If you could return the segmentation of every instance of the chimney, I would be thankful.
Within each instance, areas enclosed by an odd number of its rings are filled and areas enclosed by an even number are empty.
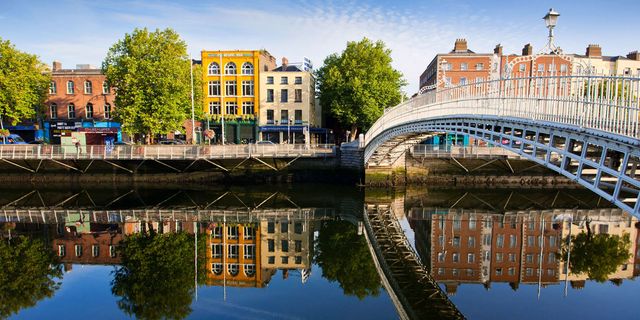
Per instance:
[[[632,51],[634,52],[630,52],[627,56],[627,58],[638,61],[640,61],[640,52],[638,51]]]
[[[533,55],[533,46],[529,43],[523,47],[522,54],[524,56]]]
[[[282,71],[286,71],[288,64],[288,59],[285,57],[283,57],[282,60]]]
[[[456,39],[454,46],[454,52],[467,52],[468,48],[466,39],[462,38],[458,39]]]
[[[502,56],[502,52],[503,48],[501,45],[502,44],[497,44],[495,48],[494,49],[494,54],[499,55],[497,56]]]
[[[53,61],[52,68],[53,71],[57,71],[62,69],[62,65],[60,61]]]
[[[586,49],[586,56],[589,57],[601,57],[602,55],[601,48],[599,45],[595,44],[589,44],[587,48]]]

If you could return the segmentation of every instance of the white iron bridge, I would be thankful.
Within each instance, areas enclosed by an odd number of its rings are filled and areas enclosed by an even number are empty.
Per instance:
[[[616,76],[582,75],[553,75],[549,76],[523,77],[489,80],[429,91],[385,111],[364,136],[364,157],[365,167],[390,165],[409,148],[435,133],[464,134],[490,145],[506,149],[568,177],[634,215],[640,216],[640,181],[636,175],[640,160],[640,78]]]

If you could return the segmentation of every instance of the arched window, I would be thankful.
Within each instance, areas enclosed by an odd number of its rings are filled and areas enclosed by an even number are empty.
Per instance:
[[[74,119],[76,117],[75,112],[75,108],[74,104],[69,104],[68,107],[68,119]]]
[[[91,94],[92,92],[92,85],[91,81],[87,80],[84,84],[84,93],[87,94]]]
[[[244,267],[244,272],[246,276],[251,277],[255,275],[255,265],[253,264],[245,264]]]
[[[245,75],[253,75],[254,71],[253,65],[249,62],[245,62],[242,66],[242,74]]]
[[[237,68],[235,63],[234,62],[230,62],[225,65],[225,74],[230,74],[234,75],[237,74]]]
[[[74,82],[72,81],[68,81],[67,84],[67,94],[74,94]]]
[[[92,103],[88,103],[85,110],[87,120],[88,119],[92,119],[93,117],[94,110],[93,105]]]
[[[233,276],[234,276],[238,275],[239,271],[239,265],[237,264],[228,264],[228,273]]]
[[[50,84],[49,93],[52,94],[56,94],[57,92],[57,88],[56,83],[55,81],[51,81]]]
[[[102,88],[103,94],[108,94],[110,93],[110,89],[108,83],[105,81],[104,80]]]
[[[211,269],[212,273],[217,274],[215,275],[220,275],[222,273],[223,269],[222,264],[218,263],[213,263]]]
[[[208,75],[216,75],[220,74],[220,69],[219,65],[215,62],[213,62],[209,64],[208,69]]]
[[[53,103],[50,106],[50,118],[53,119],[57,119],[57,104]]]

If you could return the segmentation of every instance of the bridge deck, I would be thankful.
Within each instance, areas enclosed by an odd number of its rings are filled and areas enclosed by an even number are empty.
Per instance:
[[[376,264],[382,272],[383,283],[389,286],[388,290],[401,318],[412,319],[464,319],[464,316],[448,298],[431,276],[411,247],[395,217],[388,205],[367,205],[364,217],[365,226],[370,249],[375,253]]]

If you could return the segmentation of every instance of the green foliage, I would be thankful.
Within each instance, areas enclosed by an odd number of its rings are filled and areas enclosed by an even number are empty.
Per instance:
[[[33,240],[22,236],[8,241],[0,240],[0,319],[4,319],[18,312],[22,309],[34,306],[39,300],[53,296],[56,290],[60,288],[60,283],[56,282],[56,278],[62,278],[61,268],[51,250],[45,246],[41,240]]]
[[[338,281],[345,294],[357,296],[360,300],[369,295],[378,296],[380,292],[381,283],[364,237],[357,235],[357,227],[346,221],[329,221],[323,223],[317,240],[315,261],[322,269],[322,276],[330,281]]]
[[[358,42],[348,42],[346,48],[340,55],[332,54],[325,59],[323,67],[318,70],[316,75],[319,91],[320,103],[345,128],[351,130],[354,137],[358,128],[366,130],[381,116],[385,108],[396,105],[401,101],[402,93],[400,89],[406,84],[401,73],[391,66],[391,51],[387,49],[382,41],[373,42],[365,38]]]
[[[123,131],[130,134],[141,133],[146,133],[150,136],[157,134],[181,129],[182,123],[191,116],[191,104],[190,63],[186,51],[186,44],[175,31],[168,29],[151,32],[146,29],[135,29],[132,34],[126,34],[124,38],[111,47],[103,63],[102,68],[110,85],[116,88],[116,104],[115,119],[121,122]]]
[[[42,107],[46,98],[50,81],[50,73],[48,75],[46,66],[38,60],[37,56],[19,51],[8,41],[4,41],[0,37],[0,121],[5,118],[13,124],[15,124],[21,120],[33,118]]]
[[[178,319],[187,317],[191,312],[191,304],[195,286],[194,281],[194,241],[193,236],[185,233],[177,233],[153,234],[135,234],[124,240],[121,247],[122,265],[116,270],[112,286],[112,293],[121,298],[117,303],[119,308],[129,315],[142,319],[159,319],[163,318]]]
[[[605,234],[600,233],[592,236],[591,232],[583,232],[577,235],[571,237],[571,250],[569,266],[572,273],[577,274],[586,273],[590,279],[600,282],[605,282],[610,274],[614,273],[620,265],[624,264],[630,257],[629,251],[630,245],[629,233],[622,236]],[[566,262],[568,248],[566,244],[563,247],[561,259]]]
[[[595,81],[591,83],[587,81],[584,82],[584,90],[583,95],[586,97],[595,97],[598,99],[602,99],[617,103],[623,103],[629,101],[633,101],[637,99],[637,91],[630,88],[629,83],[622,80],[613,81],[609,80],[603,80]]]
[[[202,64],[193,64],[192,67],[193,73],[194,107],[195,115],[195,119],[205,119],[205,113],[203,108],[204,104],[203,96],[204,97],[203,89],[202,68]]]

